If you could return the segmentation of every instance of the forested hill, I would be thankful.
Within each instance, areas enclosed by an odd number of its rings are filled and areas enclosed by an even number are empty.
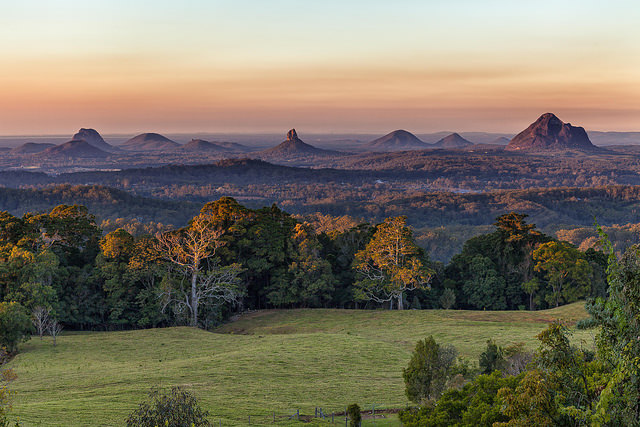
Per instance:
[[[133,195],[124,191],[101,186],[81,186],[62,185],[43,189],[28,190],[0,188],[0,211],[7,211],[13,215],[20,216],[27,212],[35,212],[48,211],[59,204],[78,204],[86,206],[91,213],[101,220],[118,218],[135,219],[141,222],[158,222],[168,225],[183,226],[200,210],[201,204],[184,201],[180,202],[147,198]]]
[[[340,191],[336,186],[333,195],[324,194],[329,190],[323,187],[309,186],[308,191],[290,199],[285,191],[266,197],[248,196],[243,187],[230,187],[228,191],[212,193],[207,201],[217,200],[224,195],[250,201],[250,206],[261,207],[275,203],[291,214],[306,214],[318,212],[335,216],[346,215],[377,223],[389,217],[406,215],[409,223],[415,227],[467,226],[490,225],[499,216],[507,212],[515,211],[528,214],[531,222],[549,231],[568,226],[592,226],[595,219],[602,225],[640,223],[640,186],[608,186],[592,188],[561,188],[518,190],[503,190],[477,194],[473,193],[461,194],[441,192],[379,192],[373,197],[367,192],[360,193],[356,189]],[[61,185],[40,189],[16,189],[0,188],[0,208],[18,216],[28,212],[49,210],[58,204],[82,204],[101,220],[121,218],[158,222],[169,225],[182,226],[199,211],[203,204],[201,195],[180,201],[136,196],[125,191],[96,185],[86,186]]]
[[[308,182],[349,181],[375,180],[380,177],[406,176],[407,172],[382,172],[358,170],[318,169],[292,167],[272,164],[261,160],[245,159],[227,159],[204,165],[170,165],[158,167],[135,168],[116,171],[75,172],[56,175],[48,175],[40,172],[6,171],[0,172],[0,185],[8,187],[18,187],[26,185],[77,184],[97,184],[115,187],[156,186],[191,184],[239,184],[270,183],[275,184],[289,182],[303,183]]]

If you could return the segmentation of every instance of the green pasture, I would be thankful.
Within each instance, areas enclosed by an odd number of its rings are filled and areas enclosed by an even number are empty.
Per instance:
[[[20,353],[10,364],[19,377],[10,387],[16,392],[12,414],[19,417],[24,426],[122,426],[127,416],[146,395],[151,387],[185,386],[195,394],[217,426],[247,426],[251,415],[252,425],[271,425],[275,414],[278,425],[299,425],[297,421],[288,421],[286,415],[293,415],[299,408],[301,415],[314,415],[316,406],[328,413],[342,411],[347,404],[358,403],[363,409],[404,407],[407,403],[401,372],[407,364],[416,341],[432,334],[439,343],[453,344],[465,358],[475,363],[488,338],[494,338],[500,346],[523,341],[532,350],[538,345],[534,336],[555,318],[571,322],[586,317],[582,302],[555,309],[536,312],[516,311],[495,312],[439,310],[376,311],[320,309],[259,311],[245,315],[213,332],[184,327],[116,332],[67,333],[59,337],[57,347],[53,347],[50,338],[35,338],[21,345]],[[594,331],[577,331],[572,338],[575,343],[592,347]],[[399,425],[391,414],[387,420],[367,420],[364,425],[389,426]],[[308,425],[330,425],[325,421],[317,420]]]

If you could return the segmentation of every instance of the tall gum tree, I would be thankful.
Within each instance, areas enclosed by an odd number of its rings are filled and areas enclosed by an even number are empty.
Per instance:
[[[371,240],[364,249],[356,253],[354,261],[354,267],[360,276],[360,280],[356,282],[356,296],[362,299],[372,300],[380,303],[389,302],[391,308],[395,299],[398,309],[403,310],[403,292],[428,287],[432,276],[432,271],[427,267],[422,250],[414,243],[411,229],[406,225],[406,215],[387,219],[378,226]]]
[[[164,259],[177,268],[189,280],[190,286],[168,286],[162,293],[165,308],[170,305],[175,305],[179,310],[186,309],[190,312],[190,326],[198,327],[198,318],[200,302],[213,299],[231,302],[236,301],[240,294],[239,287],[239,276],[242,270],[241,266],[235,263],[227,266],[220,266],[214,258],[217,250],[225,243],[221,238],[225,229],[215,226],[214,215],[204,212],[194,218],[187,228],[163,233],[158,235],[158,249]]]

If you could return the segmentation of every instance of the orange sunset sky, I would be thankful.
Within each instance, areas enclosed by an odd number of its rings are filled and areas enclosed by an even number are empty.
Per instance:
[[[156,132],[281,132],[293,126],[306,132],[385,132],[401,127],[417,133],[447,130],[516,132],[549,110],[566,120],[593,130],[640,130],[640,4],[636,1],[490,1],[451,0],[447,1],[330,1],[147,1],[139,0],[37,1],[3,1],[0,17],[0,135],[70,134],[81,127],[93,127],[103,133]]]

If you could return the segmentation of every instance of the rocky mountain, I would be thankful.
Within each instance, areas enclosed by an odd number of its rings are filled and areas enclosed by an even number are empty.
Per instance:
[[[173,150],[181,146],[180,144],[167,138],[162,135],[155,133],[144,133],[131,138],[120,145],[120,148],[131,151],[166,151]]]
[[[51,147],[39,153],[39,155],[47,159],[64,157],[67,158],[103,158],[109,156],[109,153],[93,146],[84,140],[72,140],[65,143]]]
[[[40,143],[28,142],[21,145],[10,150],[9,153],[15,155],[26,155],[39,153],[47,149],[55,146],[55,144],[49,143]]]
[[[91,145],[104,151],[109,152],[118,151],[118,149],[107,143],[102,137],[95,129],[89,128],[81,128],[77,133],[73,135],[72,140],[83,140]]]
[[[545,113],[540,117],[526,129],[518,134],[511,140],[506,148],[507,150],[532,151],[549,151],[568,150],[593,151],[599,149],[592,144],[584,128],[580,127],[575,127],[568,123],[564,123],[552,113]]]
[[[456,149],[461,148],[465,148],[474,145],[473,143],[467,140],[461,136],[457,133],[452,133],[433,144],[433,148]]]
[[[403,130],[396,130],[392,132],[368,143],[362,147],[370,151],[380,151],[384,152],[391,151],[398,151],[417,150],[431,148],[431,146],[423,142],[410,132]]]
[[[276,146],[266,150],[256,153],[261,158],[287,158],[305,156],[325,156],[338,154],[338,152],[320,149],[306,143],[299,139],[294,128],[287,132],[286,140]]]

